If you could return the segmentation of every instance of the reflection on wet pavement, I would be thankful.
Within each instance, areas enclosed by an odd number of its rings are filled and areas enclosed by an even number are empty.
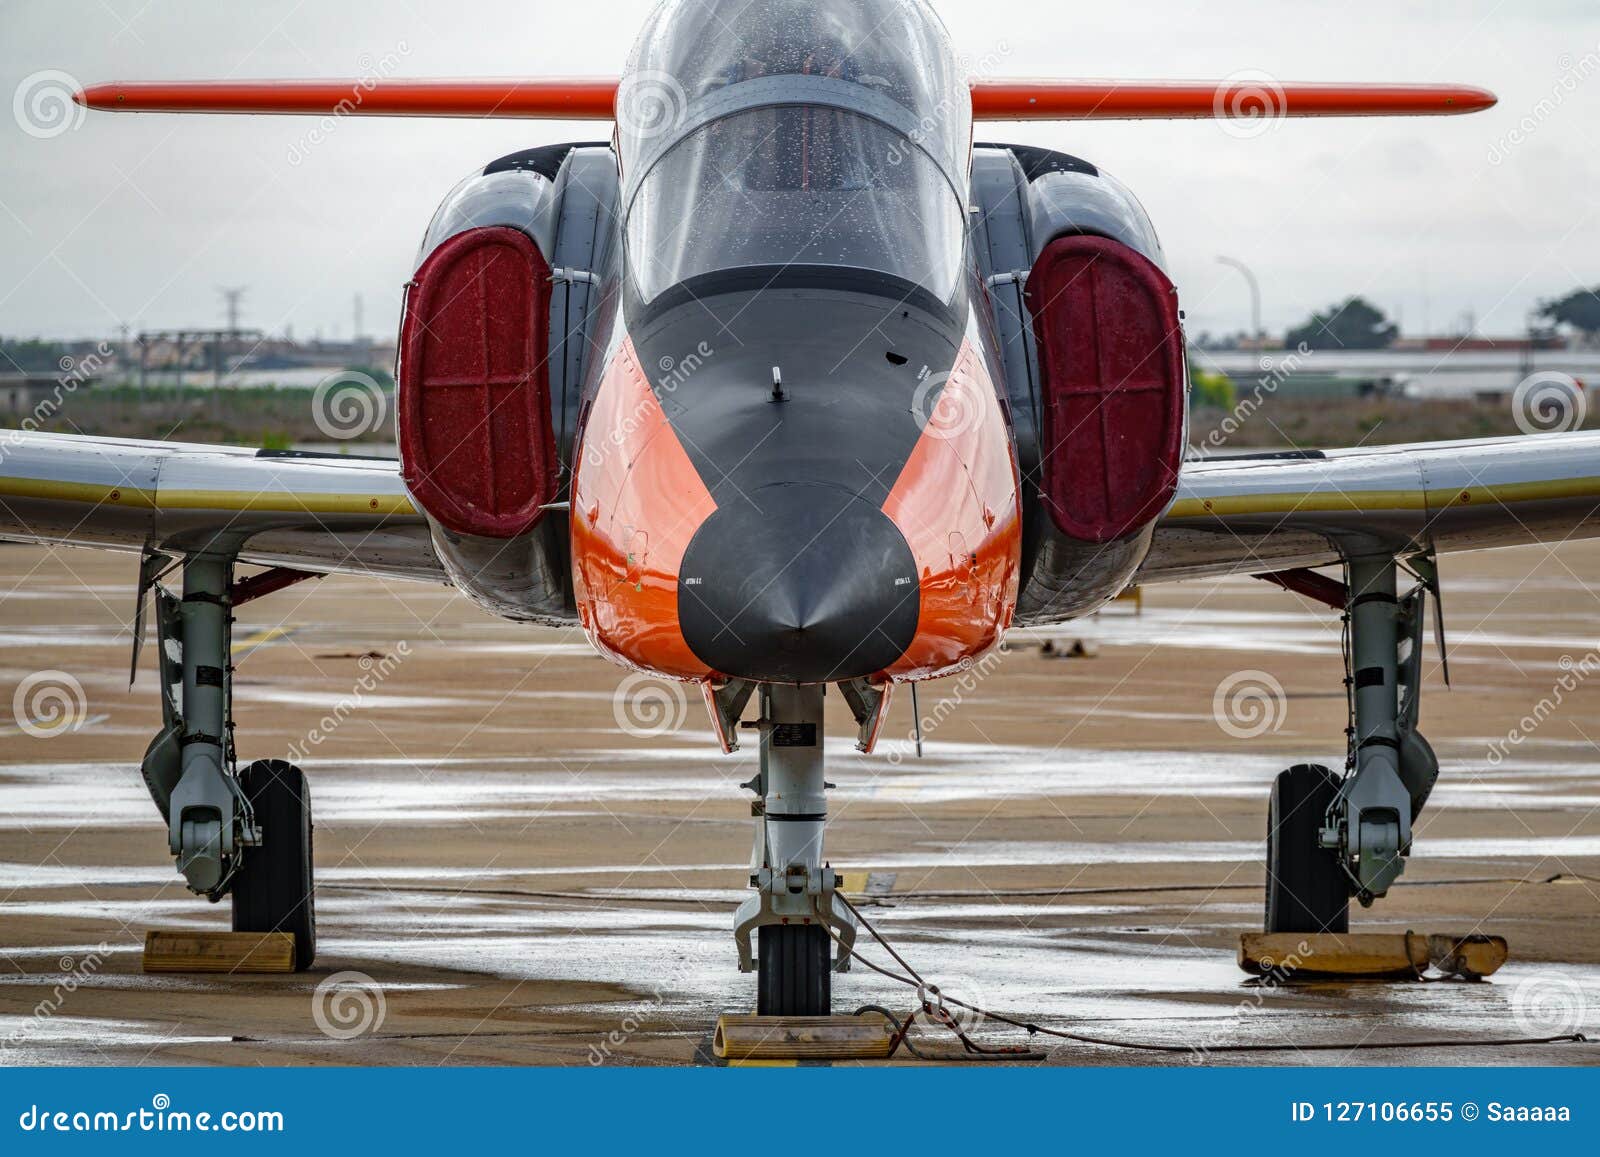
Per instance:
[[[239,660],[240,751],[276,755],[303,741],[361,674],[356,657],[408,639],[412,654],[306,760],[317,817],[319,959],[304,976],[143,976],[138,965],[145,930],[226,928],[229,915],[184,891],[136,767],[157,711],[147,671],[134,695],[124,692],[127,636],[106,607],[123,607],[125,567],[90,556],[66,564],[19,552],[0,561],[43,584],[0,604],[11,681],[44,665],[77,673],[98,723],[55,740],[0,735],[0,1063],[591,1063],[594,1046],[631,1022],[609,1058],[630,1063],[701,1063],[716,1014],[752,1006],[754,979],[738,973],[730,928],[748,868],[750,751],[720,757],[694,696],[667,733],[643,740],[622,732],[613,708],[619,672],[595,659],[579,635],[495,623],[447,594],[331,578],[288,606],[294,633]],[[1455,690],[1445,694],[1431,658],[1423,720],[1446,766],[1401,885],[1352,921],[1361,930],[1505,933],[1513,960],[1489,982],[1258,985],[1233,963],[1238,933],[1259,928],[1263,810],[1272,777],[1291,761],[1343,762],[1338,620],[1249,579],[1148,592],[1142,616],[1118,609],[1079,624],[1013,635],[1007,656],[939,716],[920,761],[911,752],[909,707],[898,702],[877,756],[855,753],[843,714],[829,741],[832,863],[887,881],[862,909],[911,961],[952,995],[1057,1029],[1194,1050],[1165,1055],[1035,1039],[1054,1063],[1597,1063],[1592,1045],[1247,1055],[1210,1051],[1229,1044],[1521,1038],[1600,1028],[1600,765],[1587,733],[1600,708],[1600,687],[1582,687],[1513,747],[1505,740],[1588,641],[1600,602],[1579,575],[1600,571],[1600,547],[1584,546],[1563,565],[1495,556],[1465,572],[1450,605]],[[1280,727],[1244,743],[1218,730],[1211,697],[1221,678],[1246,667],[1274,672],[1286,690]],[[383,1021],[354,1040],[331,1039],[314,1017],[319,982],[340,971],[363,974],[385,997]],[[834,978],[835,1008],[912,1006],[912,991],[859,966]],[[1035,645],[1046,638],[1086,638],[1101,647],[1098,659],[1044,659]],[[241,631],[283,626],[265,599],[244,609]],[[989,1021],[978,1036],[1016,1044],[1021,1034]],[[952,693],[948,682],[923,689],[924,714]],[[864,936],[862,954],[889,963]]]

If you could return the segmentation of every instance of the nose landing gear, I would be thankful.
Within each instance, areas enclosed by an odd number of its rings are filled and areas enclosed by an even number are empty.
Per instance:
[[[771,685],[760,689],[760,717],[753,725],[760,731],[760,771],[747,785],[757,796],[752,808],[756,826],[749,881],[756,890],[737,910],[733,928],[742,972],[758,972],[758,1014],[776,1016],[818,1016],[830,1013],[832,971],[847,971],[856,923],[837,895],[839,877],[823,859],[822,848],[826,809],[823,738],[823,685]],[[836,959],[831,958],[829,927],[842,945]],[[757,952],[752,952],[751,933],[757,933]]]

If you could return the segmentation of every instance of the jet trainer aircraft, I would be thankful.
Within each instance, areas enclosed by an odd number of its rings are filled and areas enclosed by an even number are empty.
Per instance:
[[[1454,114],[1489,108],[1495,98],[1476,88],[968,80],[924,0],[666,0],[647,21],[621,80],[107,83],[78,93],[80,104],[112,111],[517,117],[616,121],[610,142],[537,147],[492,161],[449,193],[426,231],[405,299],[397,377],[398,462],[36,433],[13,435],[0,462],[0,537],[139,552],[139,631],[152,590],[165,719],[141,766],[190,889],[231,902],[236,929],[293,931],[304,968],[315,954],[309,799],[301,770],[279,760],[236,764],[232,729],[231,608],[316,572],[452,583],[494,614],[528,623],[581,625],[596,648],[623,666],[698,685],[726,752],[752,702],[760,750],[751,895],[734,917],[740,967],[757,972],[760,1012],[822,1014],[856,931],[824,854],[823,690],[838,688],[872,751],[896,686],[962,671],[1014,626],[1085,616],[1131,585],[1250,573],[1320,598],[1345,615],[1352,729],[1344,771],[1300,765],[1280,774],[1270,800],[1266,926],[1275,931],[1344,930],[1350,901],[1381,897],[1401,871],[1439,765],[1418,727],[1424,605],[1444,553],[1600,533],[1600,437],[1584,434],[1186,461],[1187,377],[1182,315],[1154,228],[1130,191],[1087,160],[1038,148],[972,142],[975,120]],[[1310,570],[1342,565],[1344,582]]]

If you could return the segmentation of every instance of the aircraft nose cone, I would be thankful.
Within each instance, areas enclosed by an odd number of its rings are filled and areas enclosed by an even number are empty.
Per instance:
[[[902,655],[916,632],[920,606],[914,557],[899,529],[880,509],[840,488],[822,484],[796,483],[765,486],[718,509],[699,529],[686,550],[679,578],[679,618],[684,637],[695,654],[712,669],[733,677],[783,682],[829,682],[866,676],[887,667]]]

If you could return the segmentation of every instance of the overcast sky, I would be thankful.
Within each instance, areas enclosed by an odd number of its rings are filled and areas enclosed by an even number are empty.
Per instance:
[[[1215,262],[1224,253],[1254,266],[1263,284],[1266,326],[1278,331],[1334,299],[1359,291],[1401,317],[1407,332],[1445,329],[1471,309],[1486,333],[1517,332],[1537,298],[1600,282],[1600,0],[1209,0],[1125,0],[1115,5],[1014,0],[938,0],[959,52],[1000,61],[996,74],[1080,77],[1218,78],[1253,69],[1281,80],[1459,81],[1495,89],[1501,106],[1480,116],[1427,120],[1281,121],[1249,137],[1212,123],[980,126],[980,137],[1048,145],[1085,156],[1126,180],[1144,201],[1161,234],[1194,331],[1244,328],[1249,304],[1243,279]],[[349,336],[354,295],[363,296],[368,331],[392,335],[415,246],[435,204],[460,177],[493,157],[530,145],[606,134],[597,124],[344,119],[325,141],[308,144],[308,119],[89,115],[67,131],[41,138],[22,131],[13,101],[0,126],[0,335],[76,336],[223,321],[218,285],[249,285],[243,322],[272,331]],[[471,77],[615,74],[652,0],[249,0],[0,0],[0,96],[53,69],[81,83],[119,79],[357,76],[390,60],[394,75]]]

